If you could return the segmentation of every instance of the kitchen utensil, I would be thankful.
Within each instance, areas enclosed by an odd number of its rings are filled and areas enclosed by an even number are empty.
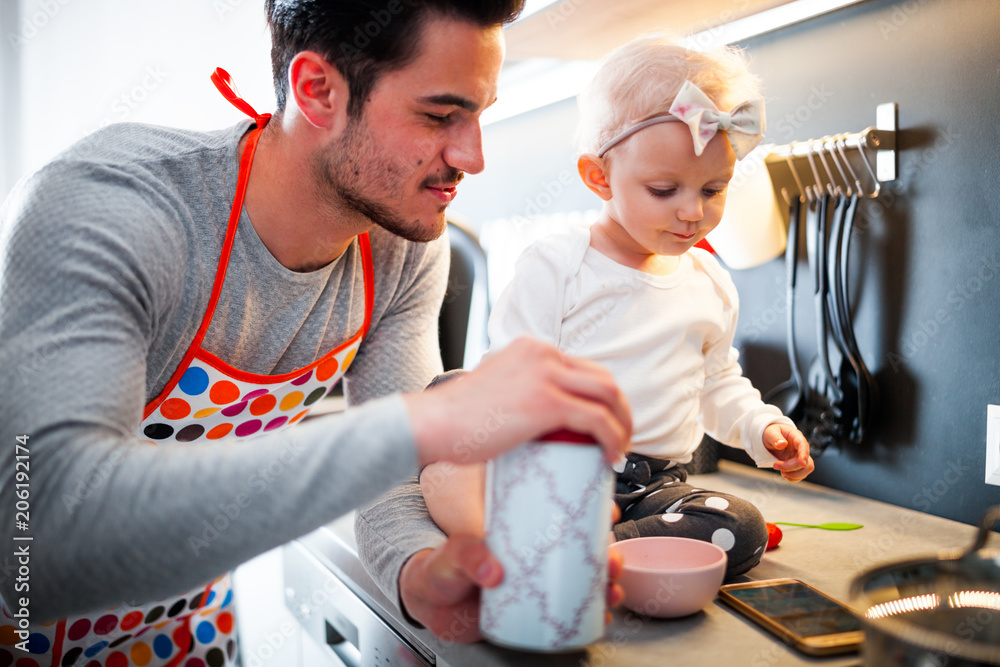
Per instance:
[[[689,615],[702,609],[714,598],[723,581],[727,562],[726,551],[712,543],[688,538],[655,536],[635,538],[613,543],[611,549],[620,552],[624,559],[624,569],[618,581],[625,593],[624,606],[638,614],[662,618],[671,618]]]
[[[798,362],[795,341],[794,304],[798,255],[798,232],[800,221],[802,199],[796,196],[789,204],[789,219],[785,252],[786,276],[786,299],[787,303],[786,318],[787,353],[792,374],[790,378],[771,389],[764,397],[765,401],[778,407],[784,415],[797,422],[802,417],[804,406],[804,383]]]
[[[877,385],[861,354],[855,337],[849,299],[849,263],[850,243],[860,194],[854,193],[845,214],[837,243],[838,252],[835,266],[838,277],[836,282],[835,299],[839,321],[844,341],[854,373],[853,379],[856,384],[855,390],[857,406],[856,413],[856,422],[852,431],[852,441],[861,442],[870,421],[871,413],[877,397]]]
[[[536,651],[559,651],[580,648],[601,638],[604,631],[609,525],[613,499],[613,474],[600,449],[590,437],[561,430],[511,451],[489,462],[487,469],[486,492],[486,544],[503,566],[504,578],[499,586],[481,591],[480,630],[487,639],[503,646]]]
[[[815,285],[814,302],[816,318],[818,352],[817,357],[818,364],[814,364],[816,380],[810,384],[814,390],[823,394],[832,406],[839,404],[843,397],[841,389],[835,381],[830,361],[829,339],[828,335],[829,315],[827,308],[828,289],[827,278],[827,267],[829,256],[829,249],[827,231],[827,224],[832,196],[825,193],[819,200],[818,213],[816,217],[813,232],[816,236],[816,245],[815,264],[813,271]]]
[[[860,524],[835,522],[830,522],[816,525],[777,521],[773,524],[828,530],[841,531],[847,531],[859,529],[864,526]]]
[[[830,365],[834,372],[834,379],[843,394],[842,400],[837,406],[839,412],[837,433],[838,437],[847,438],[857,442],[858,404],[859,365],[846,339],[845,328],[845,314],[840,306],[842,294],[840,279],[841,251],[841,238],[846,218],[856,207],[857,198],[851,192],[837,198],[830,224],[827,264],[825,268],[827,275],[827,296],[826,305],[830,329],[835,345],[831,358]]]
[[[936,556],[880,566],[858,576],[851,585],[852,604],[858,611],[865,629],[864,664],[870,667],[918,666],[965,667],[976,665],[1000,665],[1000,550],[984,548],[990,531],[1000,519],[1000,506],[994,506],[985,513],[972,544],[966,551],[952,550]]]
[[[835,381],[830,367],[827,331],[828,321],[826,303],[827,293],[826,276],[827,250],[826,223],[831,197],[829,193],[822,193],[809,203],[806,215],[807,252],[810,272],[814,283],[814,303],[817,349],[817,354],[810,366],[806,382],[806,434],[815,452],[820,453],[836,440],[836,424],[839,416],[838,407],[843,398],[843,393]]]

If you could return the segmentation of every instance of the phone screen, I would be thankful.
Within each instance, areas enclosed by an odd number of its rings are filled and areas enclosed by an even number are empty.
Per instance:
[[[763,614],[792,632],[801,636],[818,636],[862,630],[860,624],[855,616],[832,600],[819,594],[800,583],[784,583],[766,587],[733,589],[728,591],[730,595]]]

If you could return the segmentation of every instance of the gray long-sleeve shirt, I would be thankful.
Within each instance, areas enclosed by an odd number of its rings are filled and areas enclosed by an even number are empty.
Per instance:
[[[344,381],[350,410],[246,441],[148,445],[136,437],[144,405],[161,392],[194,337],[210,295],[236,183],[239,139],[250,126],[246,121],[222,131],[201,133],[130,124],[114,125],[95,133],[19,184],[0,211],[0,442],[8,453],[0,461],[0,536],[8,546],[14,533],[33,535],[29,593],[34,623],[128,601],[139,603],[186,591],[271,548],[303,534],[368,501],[416,471],[414,445],[404,402],[395,392],[419,390],[441,369],[436,322],[447,278],[448,243],[411,244],[376,228],[370,233],[375,273],[372,327]],[[357,241],[332,264],[310,273],[291,272],[271,257],[243,212],[224,287],[203,347],[236,368],[255,374],[281,374],[310,363],[357,331],[364,317],[364,284]],[[30,529],[14,531],[16,437],[24,435],[30,452]],[[204,527],[240,498],[240,515],[206,541]],[[12,570],[0,566],[0,592],[6,602],[16,600]]]

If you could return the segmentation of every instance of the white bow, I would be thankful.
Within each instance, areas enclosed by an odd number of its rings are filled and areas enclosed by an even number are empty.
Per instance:
[[[746,101],[738,105],[729,112],[719,111],[709,97],[690,81],[686,81],[676,97],[670,109],[670,113],[690,127],[694,144],[695,155],[700,155],[708,143],[720,129],[726,133],[737,159],[741,159],[751,151],[762,141],[765,123],[763,99]]]
[[[690,127],[696,155],[700,156],[708,143],[719,129],[725,131],[737,159],[742,159],[762,141],[765,124],[763,99],[751,100],[738,105],[730,112],[719,111],[712,101],[696,85],[686,80],[666,115],[653,117],[630,127],[606,143],[599,150],[596,156],[601,157],[611,148],[633,134],[652,125],[664,122],[684,122]]]

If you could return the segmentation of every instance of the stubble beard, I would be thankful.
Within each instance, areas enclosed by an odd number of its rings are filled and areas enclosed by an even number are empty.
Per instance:
[[[405,192],[405,174],[407,170],[402,161],[393,159],[382,151],[361,119],[351,119],[345,129],[343,135],[334,146],[320,149],[314,153],[314,172],[323,194],[335,214],[360,216],[368,221],[405,240],[423,243],[437,239],[444,231],[443,214],[446,206],[442,205],[440,223],[428,226],[417,219],[407,220],[386,201],[394,195],[400,201]],[[383,193],[381,202],[372,193]]]

